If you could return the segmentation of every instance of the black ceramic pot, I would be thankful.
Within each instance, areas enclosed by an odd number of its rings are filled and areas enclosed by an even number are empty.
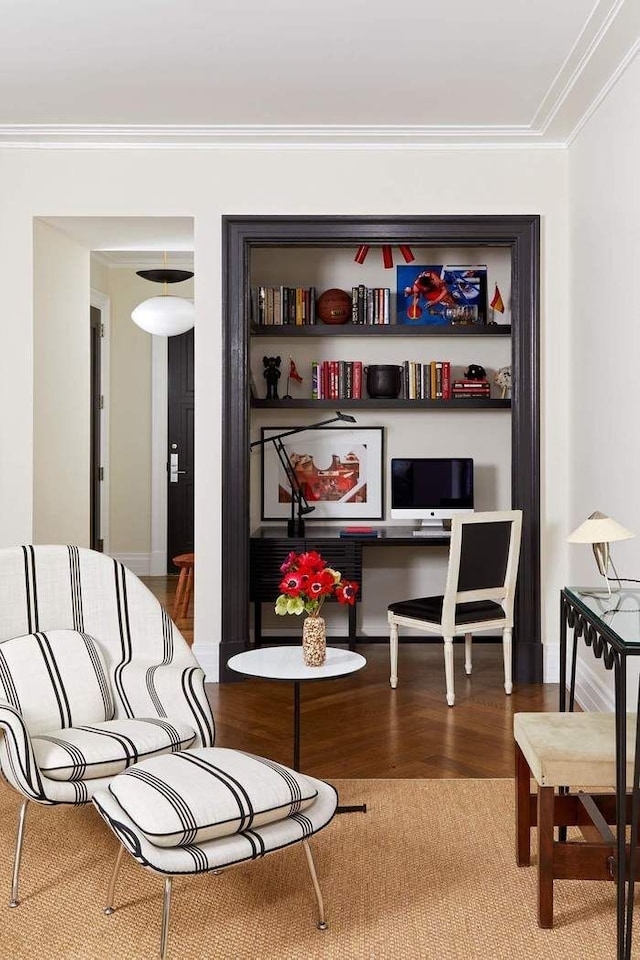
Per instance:
[[[366,386],[367,392],[370,398],[397,398],[400,394],[402,382],[402,367],[395,365],[370,365],[365,367],[366,381]]]

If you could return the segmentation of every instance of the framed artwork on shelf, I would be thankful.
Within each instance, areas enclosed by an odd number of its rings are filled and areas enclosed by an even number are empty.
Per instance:
[[[283,440],[284,447],[305,497],[314,510],[306,519],[310,521],[323,520],[366,520],[383,518],[383,427],[343,428],[327,427],[300,432]],[[291,487],[273,443],[265,442],[261,445],[262,463],[262,520],[287,520],[291,511]],[[295,427],[263,428],[260,435],[263,440]]]
[[[433,325],[447,326],[485,324],[487,316],[487,265],[415,265],[397,267],[397,324],[418,326]]]

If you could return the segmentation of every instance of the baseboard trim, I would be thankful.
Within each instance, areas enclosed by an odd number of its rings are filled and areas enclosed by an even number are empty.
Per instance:
[[[210,683],[219,683],[219,650],[217,645],[193,643],[192,652],[205,674],[205,682]]]
[[[150,576],[151,560],[149,553],[112,553],[111,556],[120,562],[132,572],[138,576]]]
[[[149,557],[149,576],[167,576],[167,564],[166,551],[157,550],[159,551],[152,551]]]
[[[615,702],[613,692],[607,685],[597,670],[593,669],[592,665],[579,660],[576,671],[576,701],[584,711],[611,712],[615,710]],[[607,673],[612,676],[612,671]]]

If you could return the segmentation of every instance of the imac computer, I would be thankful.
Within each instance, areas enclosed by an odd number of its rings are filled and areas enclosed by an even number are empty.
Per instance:
[[[442,521],[449,521],[455,514],[474,511],[474,467],[472,458],[393,458],[391,462],[391,519],[420,522],[422,529],[415,531],[417,535],[424,534],[442,535],[446,531]]]

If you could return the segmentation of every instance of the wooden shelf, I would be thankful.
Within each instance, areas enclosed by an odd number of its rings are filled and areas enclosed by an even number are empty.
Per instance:
[[[511,325],[503,324],[468,326],[432,326],[394,325],[371,325],[347,323],[343,325],[320,324],[300,325],[264,325],[251,327],[251,336],[285,338],[292,338],[349,336],[354,337],[373,336],[448,337],[452,336],[493,337],[500,336],[507,337],[511,336],[512,330]]]
[[[478,398],[443,400],[378,399],[332,399],[314,400],[310,399],[276,400],[271,400],[252,398],[250,402],[251,407],[255,409],[311,409],[326,410],[366,408],[417,410],[427,409],[432,410],[506,409],[511,409],[511,399],[490,399]]]

